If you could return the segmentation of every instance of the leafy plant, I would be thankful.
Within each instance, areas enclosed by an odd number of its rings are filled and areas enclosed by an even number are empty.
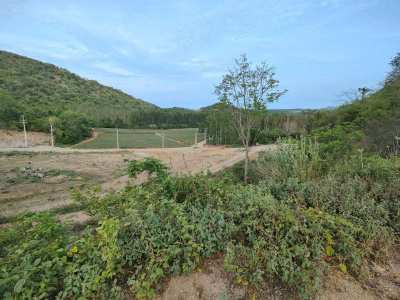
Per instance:
[[[164,178],[166,177],[168,173],[168,169],[160,160],[152,158],[147,157],[142,160],[133,160],[129,161],[128,166],[128,174],[130,177],[134,177],[138,175],[140,173],[145,171],[149,172],[150,176],[151,174],[155,174],[160,178]]]

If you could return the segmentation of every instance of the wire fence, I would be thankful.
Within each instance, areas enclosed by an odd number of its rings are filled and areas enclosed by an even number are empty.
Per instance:
[[[207,133],[196,128],[174,129],[159,130],[157,129],[125,129],[103,128],[95,130],[96,138],[86,142],[76,145],[76,148],[98,149],[107,148],[165,148],[186,147],[194,145],[205,140]]]

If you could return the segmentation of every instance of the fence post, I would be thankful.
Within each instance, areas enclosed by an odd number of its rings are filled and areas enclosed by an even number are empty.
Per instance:
[[[24,133],[24,143],[25,147],[28,147],[27,135],[26,126],[26,121],[24,115],[22,115],[22,121]]]
[[[51,146],[54,147],[54,137],[53,130],[53,126],[50,122],[50,127],[51,141]]]
[[[120,149],[119,140],[119,130],[120,129],[116,128],[116,135],[117,149]]]

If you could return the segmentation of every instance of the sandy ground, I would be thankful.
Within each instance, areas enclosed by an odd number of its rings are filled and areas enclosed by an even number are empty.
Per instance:
[[[207,171],[216,172],[225,168],[231,166],[244,158],[244,153],[242,149],[210,146],[200,147],[195,147],[156,149],[140,149],[95,151],[91,150],[44,147],[35,147],[27,149],[23,152],[11,150],[11,155],[4,150],[0,157],[0,214],[4,216],[11,216],[26,211],[41,211],[71,205],[70,193],[73,188],[82,189],[88,186],[99,185],[108,190],[115,190],[126,185],[128,179],[126,175],[127,160],[140,159],[147,156],[155,157],[165,162],[174,174],[192,174]],[[72,177],[64,176],[57,176],[53,178],[44,178],[36,182],[8,182],[7,177],[16,169],[28,168],[39,169],[44,172],[50,170],[74,171],[79,175]],[[251,148],[251,157],[255,158],[259,152],[274,149],[276,145],[264,145]],[[54,151],[48,153],[49,148]]]
[[[0,148],[19,148],[25,146],[24,138],[24,134],[22,131],[6,130],[0,129]],[[28,146],[49,145],[49,134],[41,132],[28,132],[27,135]]]

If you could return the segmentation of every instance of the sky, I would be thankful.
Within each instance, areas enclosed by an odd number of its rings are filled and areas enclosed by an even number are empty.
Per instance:
[[[389,61],[400,49],[400,0],[271,0],[237,1],[229,0],[133,1],[71,0],[67,1],[47,0],[0,0],[0,49],[13,52],[63,67],[85,78],[92,79],[163,107],[175,107],[199,108],[217,102],[214,88],[233,64],[234,59],[245,53],[253,64],[265,62],[274,67],[282,88],[289,90],[277,103],[272,104],[270,108],[319,108],[336,106],[347,100],[344,94],[361,87],[378,88],[389,69]]]

